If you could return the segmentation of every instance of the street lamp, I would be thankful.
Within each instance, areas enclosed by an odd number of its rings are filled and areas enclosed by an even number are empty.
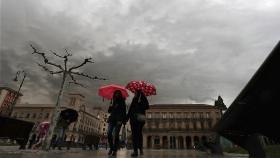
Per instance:
[[[24,70],[20,71],[17,71],[15,78],[12,80],[16,82],[18,81],[18,76],[19,78],[22,73],[23,77],[21,83],[17,92],[11,106],[11,110],[9,114],[9,116],[12,114],[14,106],[15,106],[17,100],[20,95],[20,91],[25,79],[27,75],[25,71]]]

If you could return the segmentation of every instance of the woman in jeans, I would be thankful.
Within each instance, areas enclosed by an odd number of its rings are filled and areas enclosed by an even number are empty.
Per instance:
[[[114,93],[112,101],[112,105],[109,107],[108,112],[110,115],[108,119],[108,141],[110,149],[108,155],[110,155],[115,156],[117,152],[119,145],[119,134],[122,124],[125,124],[126,116],[126,106],[124,97],[122,95],[121,91],[117,90]],[[113,130],[114,132],[114,141],[113,138]]]
[[[149,107],[149,103],[146,97],[142,91],[139,90],[135,92],[135,95],[130,106],[127,116],[127,120],[130,119],[130,122],[132,134],[132,138],[133,148],[134,152],[130,155],[133,157],[138,156],[138,148],[140,151],[140,155],[143,155],[143,137],[142,130],[145,123],[145,112]]]

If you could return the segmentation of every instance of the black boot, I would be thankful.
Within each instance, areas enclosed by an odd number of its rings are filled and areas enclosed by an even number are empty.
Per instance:
[[[136,151],[134,151],[131,155],[131,157],[137,157],[138,156],[138,152]]]
[[[108,153],[108,155],[110,155],[114,152],[113,151],[111,148]]]
[[[143,149],[140,149],[140,153],[141,157],[143,154],[144,156]]]
[[[117,152],[117,150],[114,150],[112,154],[112,156],[116,156]]]

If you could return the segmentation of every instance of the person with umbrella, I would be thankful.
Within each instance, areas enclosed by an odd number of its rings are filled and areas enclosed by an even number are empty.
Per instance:
[[[77,121],[78,116],[78,112],[76,110],[67,108],[69,109],[66,109],[61,111],[59,119],[54,131],[55,131],[56,135],[54,135],[51,145],[54,150],[57,146],[60,151],[64,140],[66,128],[67,129],[71,123]]]
[[[32,145],[32,149],[37,149],[42,146],[42,144],[46,138],[46,136],[50,126],[50,123],[46,121],[45,122],[41,122],[38,126],[37,129],[38,137],[38,141],[36,142],[37,143]]]
[[[131,155],[132,157],[137,156],[138,156],[138,148],[140,151],[140,155],[143,155],[143,137],[142,130],[145,123],[145,112],[149,107],[149,103],[146,97],[142,91],[141,90],[137,90],[135,93],[135,95],[131,103],[127,116],[127,121],[129,118],[130,122],[132,135],[133,151],[134,150],[132,154]]]
[[[132,135],[133,153],[130,155],[133,157],[138,156],[138,148],[140,151],[140,155],[143,155],[143,137],[142,130],[144,126],[146,117],[145,115],[145,111],[150,108],[149,107],[149,103],[146,97],[147,96],[156,95],[156,90],[155,86],[145,81],[132,81],[127,84],[126,88],[128,89],[135,94],[130,106],[127,116],[127,121],[130,120],[131,129]]]
[[[126,107],[125,98],[120,90],[116,90],[113,94],[111,107],[110,105],[107,113],[110,113],[110,115],[108,119],[108,141],[110,149],[108,155],[116,156],[118,148],[119,148],[119,134],[122,124],[125,124],[126,122]],[[114,141],[113,138],[113,130],[114,132]]]

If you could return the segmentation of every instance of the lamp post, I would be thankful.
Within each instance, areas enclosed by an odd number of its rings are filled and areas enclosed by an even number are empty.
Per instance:
[[[82,113],[82,117],[80,121],[80,122],[82,126],[80,127],[82,127],[81,132],[82,137],[83,135],[83,142],[82,140],[83,144],[83,148],[84,148],[85,138],[86,137],[85,130],[83,129],[85,124],[84,120],[85,122],[85,113],[86,109],[85,104],[82,104],[80,107],[79,111]]]
[[[18,81],[18,77],[22,74],[23,74],[23,78],[22,79],[18,90],[12,103],[11,108],[9,115],[10,117],[12,113],[15,105],[19,96],[20,96],[20,91],[25,79],[27,75],[25,71],[21,70],[23,71],[17,71],[15,78],[12,80],[16,82]]]

